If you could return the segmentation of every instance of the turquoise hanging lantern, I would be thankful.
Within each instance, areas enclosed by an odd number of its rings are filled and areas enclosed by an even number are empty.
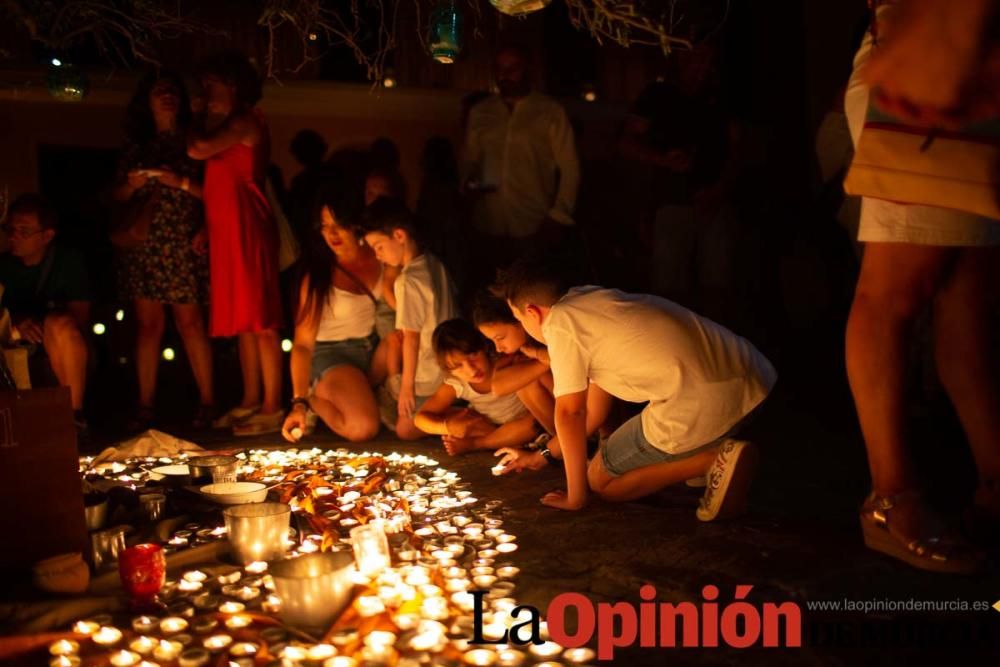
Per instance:
[[[47,83],[48,91],[54,98],[65,101],[80,101],[85,97],[89,89],[89,81],[85,72],[71,64],[65,63],[57,58],[52,58],[49,64],[47,75]]]
[[[456,4],[456,0],[441,0],[431,15],[429,44],[434,61],[444,64],[451,64],[455,62],[462,50],[463,42],[462,36],[463,28],[463,17]]]
[[[519,16],[534,12],[543,9],[551,3],[551,0],[489,0],[491,5],[503,14],[514,16]]]

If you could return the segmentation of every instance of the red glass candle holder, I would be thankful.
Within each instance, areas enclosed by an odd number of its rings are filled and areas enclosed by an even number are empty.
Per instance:
[[[123,587],[135,606],[142,606],[152,604],[165,582],[166,563],[165,555],[161,547],[155,544],[140,544],[126,549],[119,554],[119,573]]]

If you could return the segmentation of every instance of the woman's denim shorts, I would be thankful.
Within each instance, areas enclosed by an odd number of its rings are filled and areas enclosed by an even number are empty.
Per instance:
[[[371,359],[378,342],[378,337],[373,333],[365,338],[355,338],[336,341],[316,341],[313,352],[311,366],[311,377],[314,384],[320,380],[325,373],[334,368],[346,365],[352,366],[367,374],[371,364]]]

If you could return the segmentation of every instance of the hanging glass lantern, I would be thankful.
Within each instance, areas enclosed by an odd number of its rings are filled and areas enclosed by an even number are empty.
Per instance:
[[[463,30],[463,17],[456,4],[456,0],[442,0],[436,7],[431,16],[430,23],[430,36],[429,43],[433,59],[437,62],[445,64],[453,64],[461,52],[463,44],[462,34]]]
[[[49,64],[47,76],[47,86],[50,93],[54,98],[65,101],[80,101],[85,97],[89,89],[89,81],[85,72],[73,65],[65,63],[57,58],[52,58]]]
[[[519,16],[537,11],[543,9],[551,3],[551,0],[489,0],[493,7],[502,13],[513,16]]]

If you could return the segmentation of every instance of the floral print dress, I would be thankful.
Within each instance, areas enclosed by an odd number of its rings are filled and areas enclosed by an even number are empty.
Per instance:
[[[123,251],[120,256],[119,277],[122,296],[129,300],[144,299],[173,304],[204,304],[207,300],[208,256],[199,256],[192,250],[192,239],[205,226],[201,199],[179,189],[170,187],[151,179],[132,196],[158,195],[159,199],[146,242],[136,247]],[[165,169],[195,181],[199,180],[200,168],[198,163],[187,157],[185,139],[180,131],[160,133],[144,144],[130,144],[124,149],[119,168],[119,179],[125,180],[129,171],[136,169]]]

